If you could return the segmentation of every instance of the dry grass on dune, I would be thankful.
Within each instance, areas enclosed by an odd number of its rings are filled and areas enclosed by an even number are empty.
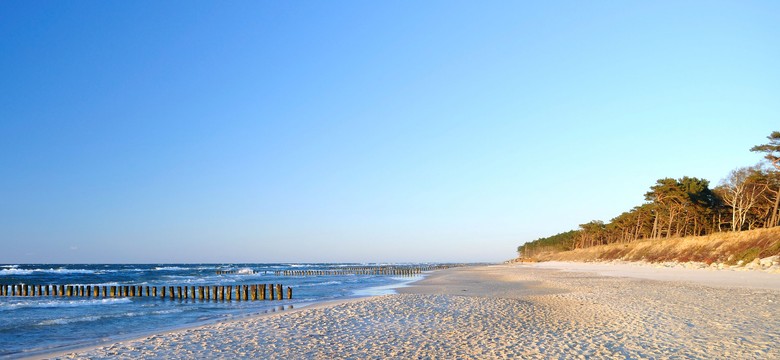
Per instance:
[[[612,244],[556,253],[541,254],[538,259],[544,261],[556,260],[563,261],[587,261],[614,260],[660,262],[666,261],[716,263],[736,264],[741,260],[745,263],[769,256],[780,255],[780,227],[761,229],[739,232],[727,232],[704,236],[649,240],[639,241],[627,244]]]

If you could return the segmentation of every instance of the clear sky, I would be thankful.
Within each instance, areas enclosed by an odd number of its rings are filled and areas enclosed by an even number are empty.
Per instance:
[[[512,258],[521,243],[568,230],[593,219],[607,220],[643,202],[643,195],[658,178],[694,176],[710,180],[713,186],[733,168],[755,164],[762,156],[748,151],[780,126],[780,1],[3,1],[0,9],[0,262],[146,262],[499,261]]]

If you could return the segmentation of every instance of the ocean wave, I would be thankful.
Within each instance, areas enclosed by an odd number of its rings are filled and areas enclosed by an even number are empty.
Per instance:
[[[51,269],[36,269],[33,271],[38,271],[46,273],[69,274],[94,274],[96,270],[82,269],[73,269],[61,268],[55,269],[49,268]]]
[[[61,325],[82,322],[90,322],[105,319],[111,319],[142,316],[153,315],[161,315],[184,312],[183,310],[177,309],[172,309],[170,310],[159,310],[148,312],[129,312],[118,314],[96,315],[90,315],[77,317],[50,319],[44,320],[36,324],[40,326]]]
[[[180,267],[174,266],[163,266],[161,267],[156,267],[152,270],[161,271],[169,271],[186,270],[187,268]]]
[[[16,302],[6,303],[0,304],[0,311],[5,310],[13,310],[23,308],[62,308],[87,306],[110,305],[128,303],[132,301],[128,298],[111,298],[107,299],[72,300],[27,300]]]
[[[314,283],[308,284],[304,284],[296,285],[296,287],[311,287],[316,286],[335,285],[342,284],[342,282],[338,281],[325,281],[327,282]]]
[[[61,268],[53,269],[55,268],[43,269],[19,269],[15,267],[14,268],[0,269],[0,275],[30,275],[34,273],[42,273],[65,274],[94,274],[96,270],[82,269],[71,269]]]
[[[96,321],[100,319],[104,318],[104,316],[90,315],[92,316],[85,316],[77,318],[62,318],[45,320],[38,323],[36,325],[44,326],[55,325],[61,325],[73,323],[78,322],[83,322]]]
[[[146,281],[141,282],[129,281],[122,282],[114,281],[115,282],[93,283],[69,283],[66,285],[77,286],[91,286],[95,287],[110,286],[135,285],[146,285],[150,283]]]
[[[422,280],[424,277],[420,275],[414,275],[416,276],[400,277],[395,277],[397,276],[390,277],[390,279],[403,282],[412,282],[420,280]]]
[[[6,269],[1,269],[0,271],[0,275],[28,275],[33,273],[33,271],[31,270],[20,269],[14,268],[10,268]]]

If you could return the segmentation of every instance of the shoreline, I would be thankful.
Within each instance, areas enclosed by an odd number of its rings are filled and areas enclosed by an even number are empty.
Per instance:
[[[424,280],[429,274],[424,273],[419,275],[420,279],[405,280],[392,284],[366,288],[358,291],[359,293],[337,299],[332,299],[295,304],[279,305],[265,311],[234,315],[228,318],[214,318],[180,326],[175,326],[114,337],[95,340],[93,343],[60,347],[55,349],[35,351],[28,353],[22,353],[10,354],[1,358],[32,360],[40,360],[58,358],[70,354],[84,352],[113,344],[142,340],[151,336],[196,329],[206,326],[231,323],[265,317],[283,313],[287,314],[305,310],[331,306],[363,300],[373,297],[396,293],[397,289],[409,286],[415,282]]]
[[[573,357],[611,358],[678,357],[709,358],[723,356],[734,358],[780,358],[780,351],[773,346],[780,340],[780,321],[773,314],[780,313],[780,292],[776,289],[712,286],[690,281],[669,281],[638,278],[636,273],[614,271],[611,277],[597,274],[598,269],[576,269],[569,263],[558,263],[556,268],[542,268],[526,265],[499,265],[467,267],[436,271],[424,279],[398,290],[399,294],[335,301],[314,306],[153,335],[138,339],[37,358],[182,358],[215,357],[290,358],[401,358],[418,357],[473,358],[522,357],[526,358]],[[649,268],[649,273],[658,273],[657,269]]]

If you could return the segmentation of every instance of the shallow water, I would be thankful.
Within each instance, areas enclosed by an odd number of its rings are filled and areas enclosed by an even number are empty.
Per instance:
[[[353,266],[369,266],[379,264],[112,264],[20,265],[0,265],[0,285],[28,284],[37,285],[53,284],[113,286],[118,285],[180,286],[264,284],[282,284],[293,288],[293,298],[279,301],[239,301],[226,302],[186,300],[171,300],[148,297],[122,298],[66,298],[49,296],[35,297],[0,297],[0,357],[11,358],[38,353],[89,345],[108,340],[125,338],[148,333],[247,315],[279,310],[290,307],[342,298],[392,293],[394,288],[421,278],[380,275],[275,276],[274,272],[280,270],[335,270]],[[239,271],[239,274],[218,275],[217,270]],[[429,265],[425,264],[403,264],[402,266]]]

